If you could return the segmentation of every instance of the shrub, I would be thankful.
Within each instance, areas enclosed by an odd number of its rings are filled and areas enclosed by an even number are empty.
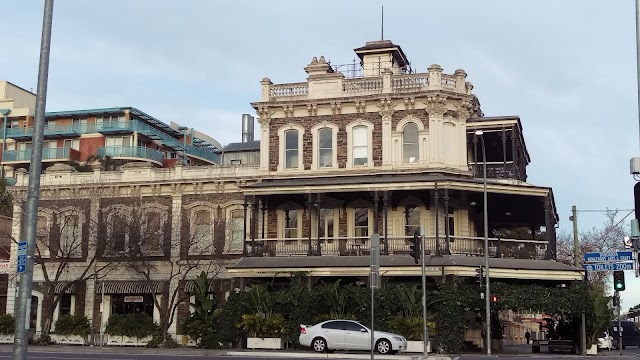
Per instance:
[[[407,317],[396,316],[390,319],[387,324],[389,331],[403,336],[410,341],[423,341],[423,318],[416,316],[407,318]],[[435,330],[435,322],[429,321],[428,320],[427,325],[429,333],[429,337],[432,338],[436,335]]]
[[[7,335],[14,334],[15,330],[15,319],[13,315],[11,314],[3,314],[5,315],[0,315],[0,334],[5,335]]]
[[[58,318],[58,319],[55,323],[55,333],[58,334],[67,336],[70,335],[77,335],[85,337],[90,334],[91,330],[90,320],[82,314],[76,314],[74,315],[64,315]]]
[[[237,327],[243,330],[249,337],[270,338],[280,338],[285,337],[288,333],[289,324],[287,322],[281,315],[277,314],[266,317],[259,314],[243,314],[241,320],[237,325]]]
[[[129,337],[142,338],[158,334],[159,329],[158,325],[154,323],[152,318],[148,315],[144,313],[139,313],[137,314],[119,315],[115,314],[110,316],[105,330],[106,333],[113,336],[125,336]]]
[[[145,347],[152,348],[175,348],[178,346],[177,342],[171,335],[167,334],[167,336],[165,340],[163,340],[161,336],[157,334],[153,336],[152,340],[147,343]]]

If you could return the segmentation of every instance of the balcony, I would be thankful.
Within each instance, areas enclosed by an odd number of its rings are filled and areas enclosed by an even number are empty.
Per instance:
[[[296,238],[286,239],[280,238],[247,240],[247,256],[301,256],[305,255],[352,256],[370,256],[370,238],[338,237],[336,238],[321,238],[319,246],[317,239],[312,238],[310,243],[308,238]],[[489,256],[493,258],[534,259],[544,259],[548,257],[547,250],[547,241],[507,239],[489,238]],[[453,255],[484,256],[484,237],[459,237],[450,237],[449,252]],[[388,255],[410,254],[410,237],[391,237],[386,241],[381,237],[381,254]],[[438,247],[434,236],[425,237],[426,254],[446,253],[446,238],[441,236]]]
[[[16,178],[12,177],[8,177],[4,178],[4,179],[7,186],[14,186],[16,183]]]
[[[116,159],[124,159],[139,160],[141,159],[153,162],[161,166],[164,157],[162,153],[156,150],[138,146],[133,147],[119,146],[106,146],[104,147],[99,147],[96,153],[100,156],[109,156]]]
[[[187,155],[197,157],[210,162],[213,164],[220,164],[220,155],[216,153],[212,150],[208,150],[192,145],[187,145],[186,149],[187,151]]]
[[[74,124],[67,125],[45,125],[44,132],[44,138],[60,138],[79,137],[81,134],[86,132],[86,125]],[[15,128],[7,128],[7,138],[18,140],[27,140],[33,137],[34,128],[32,127],[24,128],[26,127],[19,127]]]
[[[66,147],[59,148],[42,148],[42,162],[68,161],[72,160],[76,161],[80,161],[80,151]],[[6,150],[3,156],[2,164],[9,164],[30,162],[31,159],[32,149],[27,149],[23,150]]]
[[[518,166],[511,161],[505,162],[507,163],[501,162],[497,163],[487,162],[487,178],[496,179],[514,179],[522,181],[526,181],[526,174],[525,170],[523,166]],[[479,178],[483,178],[483,163],[469,163],[473,170],[474,177]]]

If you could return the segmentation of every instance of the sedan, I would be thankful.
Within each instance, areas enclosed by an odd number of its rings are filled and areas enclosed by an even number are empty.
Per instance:
[[[312,326],[304,325],[300,325],[300,330],[299,341],[301,345],[312,348],[315,352],[329,352],[335,350],[371,350],[371,330],[358,322],[350,320],[329,320]],[[375,350],[381,354],[388,354],[406,350],[407,348],[407,341],[402,335],[379,331],[374,331],[374,338]]]

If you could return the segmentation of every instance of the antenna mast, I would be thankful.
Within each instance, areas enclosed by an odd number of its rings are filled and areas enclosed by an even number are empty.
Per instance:
[[[384,7],[382,4],[381,19],[381,41],[385,40],[384,39]]]

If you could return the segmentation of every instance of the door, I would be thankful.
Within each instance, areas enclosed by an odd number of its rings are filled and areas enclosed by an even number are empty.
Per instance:
[[[370,331],[358,323],[349,321],[350,322],[346,322],[344,339],[345,345],[348,349],[359,350],[370,350],[371,335]]]
[[[343,321],[330,321],[322,325],[322,334],[327,342],[327,346],[331,349],[344,349],[344,328]]]

